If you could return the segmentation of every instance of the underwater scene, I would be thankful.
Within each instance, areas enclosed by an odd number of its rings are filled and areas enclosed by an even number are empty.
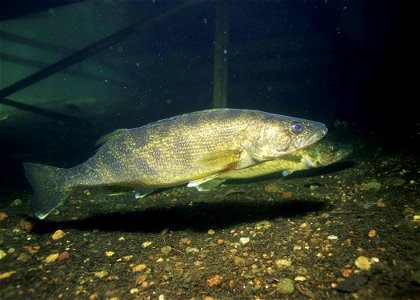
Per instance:
[[[1,0],[0,11],[0,299],[161,299],[420,299],[420,117],[415,105],[417,94],[408,95],[408,67],[414,64],[407,51],[409,34],[403,1],[321,0]]]

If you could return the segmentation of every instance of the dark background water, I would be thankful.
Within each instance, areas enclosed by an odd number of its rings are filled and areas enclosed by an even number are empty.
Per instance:
[[[396,0],[372,1],[302,1],[229,1],[228,89],[228,106],[261,110],[323,121],[333,130],[337,119],[343,120],[347,126],[362,136],[373,136],[383,141],[383,146],[391,151],[417,151],[419,120],[414,98],[407,95],[409,57],[407,51],[408,29],[405,25],[403,4]],[[0,123],[1,181],[5,187],[23,183],[21,161],[34,161],[68,167],[83,161],[93,153],[95,140],[101,135],[118,128],[137,127],[152,121],[183,113],[212,107],[213,63],[215,25],[215,2],[204,1],[169,18],[145,28],[89,58],[85,62],[53,75],[53,79],[46,79],[8,98],[65,113],[90,122],[92,126],[86,127],[80,122],[62,122],[29,113],[12,112],[8,119]],[[11,71],[30,66],[23,74],[29,75],[45,67],[49,63],[36,65],[32,59],[47,60],[49,53],[60,47],[60,56],[50,61],[54,62],[118,30],[141,20],[147,21],[184,3],[177,1],[1,1],[1,89],[26,76],[11,75]],[[26,53],[10,58],[29,39],[31,44]],[[35,34],[39,21],[48,24],[45,31]],[[71,101],[80,98],[95,98],[93,104]],[[47,106],[32,99],[33,94],[39,99],[51,99]],[[76,16],[84,14],[84,24],[73,23]],[[69,28],[59,34],[55,33],[54,28]],[[30,52],[35,48],[43,48],[39,55]],[[11,39],[10,34],[26,39]],[[65,8],[66,13],[54,19]],[[0,103],[0,113],[6,108]]]

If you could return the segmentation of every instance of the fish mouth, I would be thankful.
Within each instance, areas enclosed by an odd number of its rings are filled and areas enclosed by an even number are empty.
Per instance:
[[[306,147],[311,145],[323,138],[327,133],[328,132],[328,128],[323,124],[322,124],[321,128],[318,130],[312,135],[307,139],[299,141],[295,144],[295,147],[298,149]]]

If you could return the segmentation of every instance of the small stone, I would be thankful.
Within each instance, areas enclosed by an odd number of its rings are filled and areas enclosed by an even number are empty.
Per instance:
[[[146,241],[142,243],[142,247],[145,248],[146,248],[152,245],[153,242],[151,241]]]
[[[8,254],[12,254],[15,253],[16,249],[15,251],[15,248],[9,248],[7,251]]]
[[[288,278],[284,278],[280,280],[277,285],[277,291],[282,294],[290,294],[294,292],[294,281]]]
[[[170,246],[165,246],[161,248],[161,253],[166,255],[170,253],[172,251],[172,247]]]
[[[65,234],[62,230],[58,230],[54,232],[52,236],[53,241],[54,240],[57,240],[63,238]]]
[[[103,271],[95,272],[94,275],[99,278],[102,278],[108,275],[108,271],[104,270]]]
[[[9,272],[0,273],[0,280],[7,278],[16,273],[16,271],[7,271]]]
[[[106,251],[105,254],[107,257],[112,257],[115,253],[116,252],[110,251]]]
[[[25,253],[21,253],[17,258],[18,261],[22,262],[26,262],[30,260],[31,258],[31,256]]]
[[[59,254],[57,253],[53,253],[55,254],[52,254],[45,258],[44,261],[46,263],[52,263],[56,262],[59,257]]]
[[[22,200],[18,198],[14,200],[10,205],[11,206],[20,206],[22,204]]]
[[[292,192],[288,191],[286,191],[282,193],[282,198],[285,199],[291,199],[292,197]]]
[[[166,299],[164,294],[160,294],[158,297],[158,300],[165,300]]]
[[[370,271],[371,266],[373,263],[372,259],[370,259],[364,256],[359,256],[355,261],[355,263],[356,267],[362,270],[368,271],[369,269]]]
[[[296,281],[301,281],[299,282],[306,281],[306,277],[302,276],[297,276],[293,279]]]
[[[375,181],[370,181],[372,182],[363,183],[362,186],[363,189],[368,190],[377,191],[381,189],[381,184],[379,182]]]
[[[137,273],[135,272],[140,272],[144,271],[147,267],[147,265],[145,264],[140,264],[138,265],[137,265],[132,268],[132,272]]]
[[[265,186],[264,190],[269,193],[281,193],[282,191],[282,189],[275,184],[272,183]]]
[[[280,268],[289,267],[292,265],[292,261],[291,260],[283,259],[279,259],[275,261],[276,266]]]
[[[199,249],[194,247],[186,247],[186,253],[190,254],[189,253],[199,252]]]
[[[271,227],[271,223],[269,221],[265,220],[264,220],[260,222],[258,222],[255,226],[255,228],[258,230],[269,229]]]
[[[376,231],[377,230],[373,229],[369,231],[368,235],[371,239],[372,238],[376,236]]]
[[[207,233],[210,235],[214,235],[215,234],[215,230],[211,229],[209,229]]]
[[[209,279],[207,279],[207,285],[211,287],[219,284],[224,280],[224,277],[219,275],[215,275],[215,276]]]
[[[33,227],[33,223],[26,220],[21,220],[19,223],[19,225],[20,229],[21,229],[26,232],[30,232],[31,231]]]
[[[337,240],[338,238],[338,236],[334,235],[329,235],[327,238],[327,239],[332,240]]]
[[[135,294],[139,292],[139,289],[137,288],[133,288],[131,289],[130,290],[130,294]]]
[[[245,265],[245,261],[246,262],[244,258],[238,256],[234,256],[233,259],[233,261],[235,265],[240,267]]]
[[[7,254],[4,250],[0,250],[0,259],[2,259],[7,256]]]
[[[2,221],[8,218],[8,215],[4,212],[0,212],[0,221]]]
[[[218,245],[220,245],[224,244],[224,240],[222,239],[218,239],[217,242]]]
[[[58,258],[59,261],[62,261],[68,259],[70,257],[70,253],[68,251],[64,251],[62,252],[61,252]]]
[[[241,237],[239,240],[241,244],[247,244],[250,240],[250,238],[248,237]]]

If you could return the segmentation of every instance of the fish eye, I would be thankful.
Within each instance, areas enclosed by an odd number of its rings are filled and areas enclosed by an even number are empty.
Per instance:
[[[298,123],[293,123],[290,127],[291,131],[294,133],[300,133],[302,131],[303,127],[303,125],[302,124],[297,122]]]

